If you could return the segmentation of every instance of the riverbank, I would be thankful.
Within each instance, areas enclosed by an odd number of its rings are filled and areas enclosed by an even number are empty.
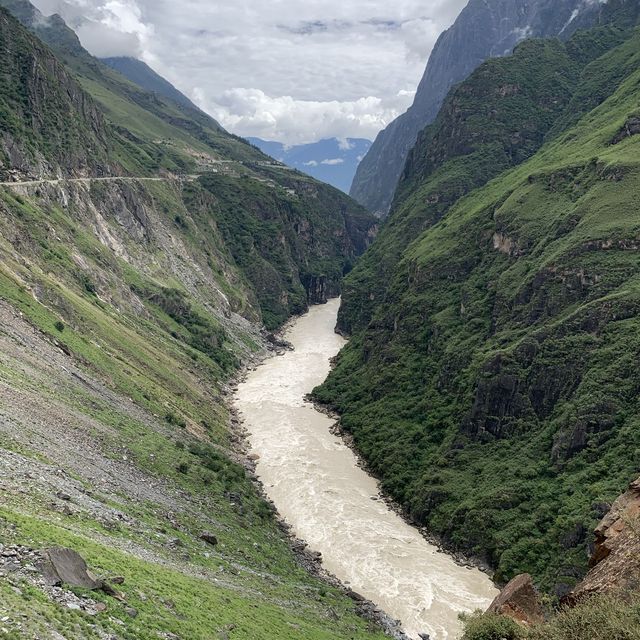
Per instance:
[[[285,339],[286,333],[301,316],[295,316],[287,321],[277,332],[265,336],[265,349],[249,360],[234,378],[229,381],[228,389],[223,393],[228,399],[228,407],[230,415],[230,429],[233,441],[239,454],[238,460],[244,467],[256,490],[266,502],[272,506],[276,523],[287,538],[292,552],[297,559],[301,567],[311,575],[323,581],[329,586],[339,590],[357,604],[356,611],[361,617],[377,626],[387,635],[394,640],[411,640],[402,629],[401,622],[384,611],[373,602],[352,589],[324,566],[322,553],[312,551],[307,542],[296,536],[292,527],[281,514],[269,496],[264,484],[256,472],[258,457],[251,453],[250,432],[244,427],[244,420],[232,402],[241,384],[269,359],[284,356],[286,352],[294,350],[293,345]]]
[[[381,500],[410,526],[417,530],[428,543],[436,546],[441,553],[445,553],[460,566],[466,568],[475,568],[485,574],[493,581],[494,572],[488,563],[479,558],[465,555],[445,543],[441,538],[430,532],[428,528],[416,521],[406,509],[379,486],[379,499]],[[315,399],[310,393],[306,398],[308,402],[312,403],[315,409],[332,419],[334,423],[331,428],[331,433],[340,438],[343,442],[353,453],[357,459],[359,467],[379,483],[382,481],[359,451],[352,434],[342,427],[340,414]],[[503,585],[496,584],[497,589]]]

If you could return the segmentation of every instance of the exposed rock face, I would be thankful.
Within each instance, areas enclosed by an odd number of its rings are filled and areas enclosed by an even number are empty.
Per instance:
[[[321,275],[319,276],[309,276],[303,279],[303,284],[307,292],[307,297],[310,304],[322,304],[326,303],[328,298],[327,281],[326,276]]]
[[[537,591],[529,574],[521,574],[509,582],[489,607],[488,612],[503,615],[527,626],[543,622],[544,615]]]
[[[0,44],[5,54],[4,61],[8,70],[0,82],[4,114],[0,142],[0,180],[16,179],[16,175],[28,177],[52,176],[61,173],[68,175],[102,175],[119,170],[117,164],[109,161],[108,127],[96,104],[81,88],[46,47],[23,31],[16,29],[16,22],[4,9],[0,9]],[[72,112],[77,120],[68,117]]]
[[[450,88],[464,79],[487,58],[509,55],[519,41],[532,37],[568,37],[578,28],[590,24],[596,17],[599,4],[586,0],[471,0],[451,28],[442,34],[435,46],[411,108],[380,133],[359,167],[352,186],[351,195],[370,210],[382,216],[389,212],[396,187],[408,154],[422,129],[433,122]]]
[[[565,600],[569,604],[574,604],[588,596],[601,593],[636,590],[640,587],[640,479],[630,484],[626,493],[617,499],[609,512],[603,519],[595,530],[596,538],[596,546],[590,562],[592,568],[584,579]]]

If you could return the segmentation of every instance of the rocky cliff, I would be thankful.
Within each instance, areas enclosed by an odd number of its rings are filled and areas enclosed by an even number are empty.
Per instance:
[[[637,472],[637,376],[632,362],[637,343],[637,229],[634,216],[638,174],[636,129],[639,58],[638,32],[628,28],[626,18],[574,36],[569,42],[524,43],[513,56],[487,62],[450,93],[436,123],[426,130],[407,167],[398,196],[399,205],[345,283],[340,323],[354,335],[326,384],[315,395],[342,413],[342,424],[388,489],[412,514],[452,546],[487,559],[500,581],[527,572],[546,590],[564,596],[587,571],[587,534],[602,516],[601,504],[612,500]],[[626,3],[635,16],[636,3]]]
[[[466,618],[463,640],[482,640],[488,637],[500,637],[506,640],[589,640],[615,638],[640,638],[640,628],[638,624],[640,577],[640,479],[630,483],[628,490],[611,505],[603,504],[601,509],[609,511],[595,529],[595,541],[587,575],[570,593],[563,597],[561,604],[545,602],[528,574],[518,575],[505,586],[486,612]]]
[[[64,70],[62,65],[46,47],[28,36],[25,32],[16,30],[12,18],[3,10],[0,14],[0,43],[3,49],[4,70],[0,78],[0,116],[2,123],[0,146],[0,179],[65,175],[74,176],[117,173],[119,166],[110,158],[111,144],[104,117],[94,102]]]
[[[607,514],[595,529],[595,547],[590,560],[590,570],[586,576],[564,600],[572,605],[599,594],[621,594],[638,592],[640,588],[640,478],[629,485],[629,489],[615,501]]]
[[[390,211],[397,184],[409,152],[415,144],[418,134],[435,119],[445,98],[452,86],[462,81],[486,59],[510,54],[516,44],[526,38],[539,37],[554,37],[569,38],[578,28],[588,25],[597,18],[600,4],[592,0],[471,0],[451,28],[442,34],[435,45],[411,108],[381,132],[358,168],[351,190],[351,195],[368,209],[383,217]]]

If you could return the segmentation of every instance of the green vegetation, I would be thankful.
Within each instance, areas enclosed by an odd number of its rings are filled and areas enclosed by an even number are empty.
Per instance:
[[[258,181],[246,177],[241,180],[242,190],[238,190],[238,180],[229,176],[210,174],[203,176],[199,182],[213,197],[217,225],[232,256],[251,284],[262,309],[264,322],[268,329],[276,328],[292,315],[301,313],[306,309],[309,296],[314,297],[309,285],[314,281],[323,280],[326,296],[333,297],[339,294],[342,277],[349,265],[366,246],[368,230],[373,226],[370,217],[357,205],[347,200],[332,188],[284,169],[267,172],[268,177]],[[199,192],[192,192],[190,197],[200,197]]]
[[[408,166],[393,215],[375,243],[345,281],[340,323],[354,335],[326,384],[316,390],[316,397],[340,411],[345,427],[388,491],[450,546],[485,559],[501,581],[527,571],[549,592],[564,593],[587,569],[589,533],[601,517],[603,504],[615,498],[640,469],[640,431],[635,354],[640,350],[638,253],[640,229],[636,213],[640,187],[639,141],[632,124],[638,113],[640,70],[640,33],[612,27],[604,39],[602,28],[578,36],[565,50],[557,43],[526,43],[513,57],[488,63],[452,92],[438,122],[425,133]],[[597,86],[603,88],[574,123],[573,99]],[[552,80],[533,68],[539,55],[558,70]],[[529,92],[542,98],[524,111],[518,95]],[[585,64],[586,50],[599,57]]]
[[[546,623],[526,629],[505,617],[488,614],[477,614],[465,619],[465,630],[462,640],[612,640],[638,640],[640,636],[640,599],[636,596],[621,598],[614,595],[595,597],[573,608],[561,610]]]
[[[0,532],[2,544],[21,544],[36,550],[59,544],[77,549],[100,576],[123,576],[124,602],[101,593],[75,593],[102,601],[108,608],[95,616],[70,608],[37,586],[31,573],[0,579],[3,637],[127,638],[309,638],[315,640],[382,638],[381,629],[357,615],[355,602],[304,569],[243,466],[225,397],[231,376],[261,347],[261,321],[274,328],[307,306],[313,281],[325,281],[327,293],[337,293],[340,277],[366,245],[375,221],[340,192],[279,166],[195,108],[150,94],[91,57],[59,18],[45,19],[24,0],[2,2],[48,44],[48,48],[0,8],[0,120],[0,181],[62,176],[63,180],[0,188],[0,281],[2,418],[0,422],[0,467],[12,469],[3,480]],[[266,292],[262,284],[266,272],[276,283]],[[66,180],[86,176],[107,177],[103,180]],[[218,545],[200,538],[209,531]]]
[[[341,277],[374,236],[375,220],[365,210],[339,191],[277,164],[245,141],[224,131],[213,119],[191,105],[144,90],[86,52],[75,35],[59,18],[44,19],[26,0],[1,0],[24,24],[40,37],[67,66],[67,71],[42,43],[18,28],[10,15],[2,9],[4,36],[11,55],[10,72],[0,77],[0,114],[9,122],[8,131],[29,154],[15,169],[21,174],[78,175],[188,176],[174,212],[173,223],[193,241],[206,244],[210,232],[216,236],[216,253],[234,261],[242,273],[242,288],[251,287],[251,302],[257,301],[265,325],[271,329],[279,327],[289,316],[305,311],[309,302],[324,301],[316,292],[316,283],[324,283],[323,295],[338,295]],[[42,64],[33,67],[31,49],[36,47]],[[37,91],[46,89],[49,99],[44,108]],[[189,235],[191,217],[198,217],[199,228]],[[7,156],[4,171],[9,170],[8,153],[0,141],[0,157]],[[221,273],[220,286],[227,295],[226,274]],[[33,130],[24,123],[33,120],[40,125]],[[204,189],[192,181],[198,176]],[[247,310],[252,320],[256,310]],[[158,191],[148,184],[148,192]]]

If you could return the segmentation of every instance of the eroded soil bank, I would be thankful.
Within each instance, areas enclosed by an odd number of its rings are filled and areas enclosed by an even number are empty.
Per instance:
[[[292,525],[295,534],[309,543],[313,550],[321,552],[326,569],[391,615],[401,620],[407,633],[417,639],[419,633],[429,634],[432,640],[454,639],[460,628],[457,613],[486,607],[497,592],[488,577],[478,570],[460,566],[428,542],[380,499],[377,482],[359,467],[352,451],[329,430],[333,421],[304,400],[304,396],[327,377],[331,359],[345,343],[334,331],[339,301],[334,299],[326,305],[314,307],[290,326],[285,336],[293,345],[295,350],[270,359],[250,374],[236,392],[236,406],[244,419],[253,453],[260,455],[256,471],[283,518]]]

